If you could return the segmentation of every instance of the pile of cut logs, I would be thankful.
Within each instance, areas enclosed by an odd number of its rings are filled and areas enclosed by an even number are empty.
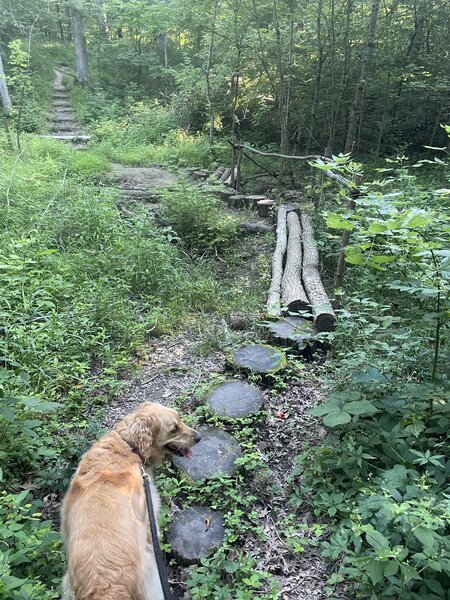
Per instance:
[[[190,167],[186,169],[190,177],[195,180],[207,180],[223,184],[219,187],[215,187],[211,192],[218,197],[226,201],[229,207],[237,209],[256,207],[259,216],[263,218],[270,216],[272,210],[275,206],[275,201],[263,195],[247,195],[241,194],[235,189],[230,187],[232,180],[231,169],[220,166],[214,171],[210,171],[194,167]],[[235,177],[238,174],[235,168]]]
[[[330,331],[334,329],[335,316],[332,306],[323,286],[319,272],[319,256],[311,218],[308,214],[299,214],[294,206],[282,204],[279,208],[277,216],[276,245],[272,261],[272,278],[268,296],[267,311],[269,316],[274,317],[288,314],[311,312],[316,331]]]

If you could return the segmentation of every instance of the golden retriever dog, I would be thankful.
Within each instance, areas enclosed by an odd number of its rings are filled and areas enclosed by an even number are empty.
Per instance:
[[[165,452],[185,456],[192,456],[190,448],[200,440],[200,435],[182,422],[176,411],[158,404],[146,402],[116,425],[113,430],[101,437],[82,458],[62,505],[62,534],[68,555],[68,570],[63,580],[64,600],[164,600],[153,550],[142,478],[142,465],[149,467],[159,464]],[[156,515],[159,507],[159,499],[152,483],[152,496]]]

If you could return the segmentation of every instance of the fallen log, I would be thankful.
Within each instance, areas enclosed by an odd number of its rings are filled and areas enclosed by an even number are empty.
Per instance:
[[[335,314],[328,297],[323,286],[318,269],[319,265],[319,256],[316,242],[314,238],[314,232],[311,217],[305,214],[301,214],[301,219],[303,250],[302,274],[304,287],[308,297],[312,312],[315,326],[318,331],[333,331],[335,324]]]
[[[302,263],[302,242],[301,238],[302,231],[299,218],[296,212],[292,211],[287,214],[288,241],[287,246],[285,267],[282,279],[281,290],[281,296],[282,306],[286,308],[287,312],[293,312],[308,311],[310,303],[303,287],[301,279]]]
[[[249,206],[256,206],[259,201],[268,199],[265,197],[267,196],[259,195],[247,195],[245,196],[246,202]]]
[[[232,177],[232,173],[230,169],[230,173],[228,177],[223,183],[226,185],[231,185]],[[237,175],[237,168],[234,168],[234,179],[236,179]]]
[[[223,183],[227,180],[231,173],[231,168],[226,168],[223,172],[219,179],[220,184],[221,183]]]
[[[225,170],[225,167],[221,166],[219,166],[213,173],[211,177],[216,179],[220,179]]]
[[[278,210],[276,236],[277,236],[275,249],[272,260],[272,278],[269,290],[267,304],[267,311],[269,316],[281,316],[281,286],[283,271],[283,260],[287,244],[287,228],[286,209],[281,205]]]
[[[265,224],[254,223],[246,222],[248,223],[244,223],[240,224],[240,228],[244,230],[245,232],[250,233],[272,233],[274,230],[274,226],[265,225]]]

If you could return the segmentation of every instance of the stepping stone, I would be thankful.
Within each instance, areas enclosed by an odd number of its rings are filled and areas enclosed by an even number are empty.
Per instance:
[[[260,390],[256,387],[245,382],[239,381],[229,381],[219,386],[207,397],[206,401],[215,416],[229,418],[243,418],[258,412],[263,404],[263,396]]]
[[[218,428],[209,428],[203,427],[198,430],[202,438],[198,444],[192,448],[192,458],[174,456],[173,460],[177,467],[183,471],[195,481],[201,481],[213,475],[231,475],[236,471],[235,461],[242,453],[238,442],[230,435]]]
[[[70,122],[73,124],[75,120],[75,113],[72,111],[60,111],[60,112],[53,114],[52,119],[55,122],[59,122],[63,123]]]
[[[266,376],[273,375],[286,367],[287,363],[285,355],[282,351],[272,346],[263,344],[250,344],[241,347],[232,353],[232,358],[230,362],[230,366],[246,371],[257,373]]]
[[[221,513],[205,507],[198,506],[178,512],[174,517],[168,529],[166,538],[172,549],[173,554],[178,562],[185,566],[194,564],[202,558],[210,555],[213,551],[221,546],[225,537],[224,521]]]
[[[229,195],[227,201],[229,209],[230,208],[240,209],[245,207],[245,195],[236,194],[234,195]]]
[[[308,359],[312,357],[312,352],[318,346],[314,339],[314,331],[312,322],[306,319],[299,317],[284,317],[272,322],[267,325],[271,342],[280,346],[293,348],[299,352]]]
[[[257,201],[257,208],[258,214],[260,217],[265,218],[269,217],[271,209],[276,205],[275,201],[270,199],[266,199],[262,200]]]
[[[59,134],[53,133],[55,134],[47,135],[41,135],[38,137],[57,139],[55,140],[74,142],[86,142],[90,140],[92,138],[88,135],[84,135],[80,134],[69,135]]]

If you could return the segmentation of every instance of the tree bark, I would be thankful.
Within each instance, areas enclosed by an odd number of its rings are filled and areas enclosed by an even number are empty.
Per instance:
[[[5,113],[8,113],[12,108],[12,102],[9,93],[8,87],[6,81],[2,60],[1,53],[0,56],[0,96]]]
[[[76,81],[81,84],[86,84],[89,78],[88,71],[88,62],[87,51],[84,27],[83,12],[83,0],[76,0],[73,12],[73,29],[76,65]]]
[[[95,0],[96,6],[97,6],[96,11],[96,16],[98,25],[99,33],[102,39],[106,41],[108,40],[107,22],[107,18],[104,5],[104,0]]]
[[[277,217],[276,245],[272,260],[272,277],[271,284],[269,289],[267,305],[267,311],[269,316],[281,316],[281,311],[280,301],[281,299],[281,287],[283,271],[283,260],[287,244],[287,215],[285,207],[280,206]]]
[[[281,294],[282,306],[286,308],[288,312],[297,312],[309,310],[309,302],[301,281],[302,259],[302,246],[301,242],[302,232],[299,217],[295,211],[291,211],[287,215],[288,238],[285,267],[282,279]]]
[[[210,74],[212,63],[215,33],[215,25],[219,3],[218,0],[215,4],[214,9],[211,27],[211,31],[207,62],[205,71],[206,89],[206,97],[210,120],[209,133],[209,143],[213,145],[214,129],[214,122],[215,118],[211,95],[210,80]]]
[[[322,73],[322,69],[324,61],[323,54],[323,48],[321,36],[321,18],[322,14],[323,0],[319,0],[318,4],[317,25],[317,36],[316,40],[317,48],[316,71],[313,100],[311,110],[311,117],[305,154],[308,154],[314,138],[314,131],[316,123],[317,113],[319,104],[320,92]]]
[[[306,291],[313,316],[315,328],[319,331],[331,331],[334,329],[335,315],[328,297],[323,286],[319,272],[319,256],[313,230],[312,221],[309,215],[302,214],[301,218],[303,249],[303,260],[302,273],[304,286]]]
[[[375,34],[377,25],[378,16],[381,0],[373,0],[370,20],[366,40],[366,45],[361,67],[360,76],[356,88],[355,94],[352,105],[351,110],[344,152],[347,153],[352,152],[354,144],[356,139],[357,131],[362,109],[364,91],[369,70],[372,61],[374,49]]]

